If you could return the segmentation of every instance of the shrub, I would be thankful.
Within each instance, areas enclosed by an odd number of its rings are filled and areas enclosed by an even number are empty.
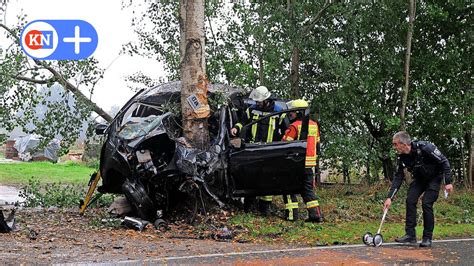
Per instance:
[[[79,207],[80,200],[85,196],[87,188],[79,185],[73,185],[69,184],[65,185],[60,183],[40,184],[39,179],[33,177],[28,180],[28,184],[20,189],[20,196],[26,200],[22,204],[27,207],[49,207],[53,206],[58,207]],[[113,201],[114,197],[113,195],[105,195],[98,199],[97,204],[102,207],[110,205]]]

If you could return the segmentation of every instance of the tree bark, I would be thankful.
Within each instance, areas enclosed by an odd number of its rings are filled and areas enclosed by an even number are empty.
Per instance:
[[[258,51],[259,71],[259,83],[260,85],[264,85],[265,84],[264,75],[264,67],[263,52],[261,36],[257,36],[256,40],[257,42],[258,47]],[[259,16],[259,27],[263,27],[263,16],[261,13],[261,9],[262,7],[260,5],[258,14]]]
[[[289,77],[291,85],[291,90],[292,96],[296,98],[300,98],[299,82],[300,78],[299,72],[300,62],[300,46],[302,41],[306,36],[309,32],[319,20],[332,3],[332,1],[326,1],[323,7],[319,11],[313,19],[304,27],[302,29],[299,33],[297,38],[293,41],[292,46],[292,51],[290,71],[290,77]],[[291,3],[289,0],[287,3],[287,8],[295,29],[297,28],[294,19],[293,15],[291,14],[292,10]]]
[[[179,11],[179,17],[178,22],[179,20],[180,38],[180,44],[179,48],[180,54],[180,68],[181,70],[183,64],[185,52],[185,46],[186,42],[184,41],[186,38],[185,34],[186,16],[186,0],[180,0],[179,2],[180,6]]]
[[[406,117],[405,115],[409,90],[409,74],[410,66],[411,48],[413,32],[413,27],[415,16],[416,4],[416,0],[409,0],[409,25],[407,33],[406,48],[404,69],[405,81],[400,111],[400,130],[406,131]]]
[[[393,164],[391,159],[389,155],[388,157],[388,154],[384,154],[381,159],[382,163],[384,178],[386,180],[393,180],[393,173],[394,169],[393,168]]]
[[[300,77],[299,73],[300,59],[300,53],[299,49],[297,45],[294,45],[292,49],[291,66],[290,74],[291,90],[293,98],[300,98],[299,83]]]
[[[471,131],[470,138],[469,137],[470,143],[469,161],[468,172],[469,188],[472,189],[474,184],[474,143],[473,139],[474,133],[474,127]]]
[[[182,0],[181,4],[184,4],[184,10],[181,6],[180,11],[186,14],[180,13],[181,19],[184,23],[184,37],[181,41],[180,47],[184,47],[184,53],[181,64],[181,78],[182,82],[181,97],[182,116],[183,134],[187,141],[194,147],[200,149],[205,149],[209,144],[209,136],[207,118],[210,112],[207,97],[208,81],[206,75],[205,65],[204,18],[204,0]],[[200,107],[194,110],[188,101],[192,97],[193,97],[198,100]]]
[[[467,168],[467,175],[466,186],[470,189],[472,189],[474,184],[474,143],[473,139],[474,135],[474,127],[471,127],[471,131],[467,133],[466,134],[466,139],[467,139],[466,143],[469,150]]]

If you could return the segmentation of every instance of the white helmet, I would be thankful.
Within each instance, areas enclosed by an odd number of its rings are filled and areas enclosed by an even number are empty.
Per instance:
[[[261,102],[269,98],[270,98],[271,94],[268,89],[264,86],[260,86],[256,88],[250,93],[250,94],[249,98],[255,101]]]

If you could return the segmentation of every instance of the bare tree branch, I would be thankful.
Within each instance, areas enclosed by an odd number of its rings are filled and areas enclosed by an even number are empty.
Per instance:
[[[52,73],[56,80],[57,81],[66,89],[71,92],[80,100],[88,104],[94,111],[108,122],[111,122],[113,119],[110,115],[97,105],[86,97],[79,89],[68,81],[58,72],[53,68],[42,61],[34,60],[36,64],[43,66],[47,70]]]
[[[52,78],[45,80],[39,80],[23,76],[19,75],[12,75],[12,79],[13,78],[20,80],[34,83],[39,84],[46,84],[48,83],[56,81],[54,80],[56,79]]]
[[[304,37],[315,25],[323,15],[326,10],[332,5],[332,1],[326,1],[325,5],[321,8],[317,14],[302,30],[300,36],[300,38],[304,38]]]
[[[56,81],[62,85],[67,90],[71,92],[75,95],[77,99],[85,103],[92,108],[94,112],[95,112],[108,122],[110,122],[114,119],[111,116],[96,104],[86,97],[79,89],[64,78],[64,76],[55,69],[48,64],[42,61],[34,60],[35,64],[42,67],[50,72],[53,76],[52,78],[46,81],[42,80],[37,80],[18,75],[13,77],[19,80],[29,81],[40,84],[44,84],[52,81]],[[0,22],[0,27],[4,29],[13,37],[15,37],[15,41],[19,44],[20,42],[18,37],[16,36],[14,31],[4,24]]]
[[[15,32],[5,25],[6,24],[0,23],[0,27],[6,30],[11,36],[16,37],[16,39],[15,37],[17,43],[19,43],[19,40],[17,36],[15,36]]]

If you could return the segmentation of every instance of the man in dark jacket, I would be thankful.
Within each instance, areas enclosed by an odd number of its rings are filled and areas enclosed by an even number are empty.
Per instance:
[[[438,198],[441,183],[445,182],[445,191],[450,192],[453,190],[450,165],[448,159],[432,143],[424,141],[412,141],[408,133],[404,131],[400,131],[393,136],[392,144],[398,155],[398,167],[387,198],[384,204],[384,208],[389,208],[393,199],[402,183],[405,173],[405,169],[412,174],[413,180],[409,187],[406,202],[406,218],[405,235],[396,239],[395,242],[406,243],[417,243],[415,230],[416,224],[417,204],[418,200],[422,194],[423,226],[424,224],[423,237],[420,247],[431,247],[434,224],[433,204]]]
[[[270,91],[265,86],[260,86],[253,90],[250,95],[249,98],[255,101],[255,103],[247,108],[242,117],[239,123],[236,124],[231,130],[231,135],[235,136],[239,135],[240,131],[244,125],[258,120],[262,117],[275,112],[283,111],[283,108],[275,104],[274,98],[272,100]],[[273,116],[252,125],[246,133],[245,140],[252,143],[261,142],[265,142],[280,141],[289,125],[289,121],[285,113]]]

